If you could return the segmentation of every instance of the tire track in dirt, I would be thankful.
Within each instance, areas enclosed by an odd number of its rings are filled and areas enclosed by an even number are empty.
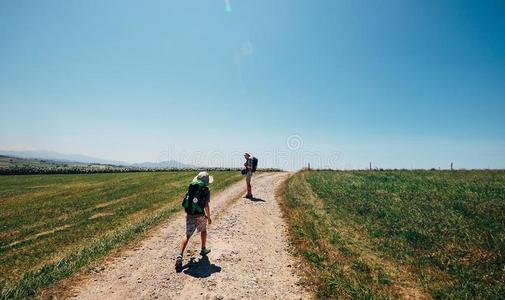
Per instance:
[[[200,246],[200,237],[194,234],[186,251],[183,272],[177,274],[174,269],[175,255],[180,241],[185,233],[185,215],[181,213],[173,217],[164,225],[154,231],[134,249],[124,250],[92,271],[83,272],[74,278],[63,282],[56,287],[38,295],[42,298],[110,299],[283,299],[306,299],[311,297],[299,284],[300,279],[295,271],[293,258],[288,252],[287,232],[275,194],[278,187],[287,177],[288,173],[268,173],[253,177],[253,190],[256,199],[251,200],[242,198],[245,188],[245,182],[237,183],[217,195],[213,195],[211,201],[212,225],[208,226],[209,236],[208,245],[212,250],[207,259],[197,256]]]

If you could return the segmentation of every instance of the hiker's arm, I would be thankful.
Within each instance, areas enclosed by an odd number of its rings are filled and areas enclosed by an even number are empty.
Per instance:
[[[210,199],[210,192],[207,188],[206,195],[207,200],[204,208],[205,214],[207,218],[208,222],[208,224],[211,224],[212,221],[210,211],[210,205],[209,207]]]
[[[206,217],[207,215],[208,224],[211,224],[212,221],[210,211],[209,203],[208,201],[205,207],[204,208]]]

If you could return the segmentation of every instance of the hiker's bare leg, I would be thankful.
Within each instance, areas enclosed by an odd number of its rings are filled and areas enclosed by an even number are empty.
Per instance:
[[[252,175],[250,170],[249,173],[245,176],[247,176],[246,179],[247,193],[248,195],[252,195],[251,179]]]
[[[206,231],[202,231],[201,234],[201,241],[202,249],[205,249],[206,247],[207,233]]]
[[[190,237],[188,236],[186,236],[182,241],[180,245],[180,254],[182,255],[188,243]]]
[[[252,195],[252,188],[250,182],[247,182],[247,194]]]

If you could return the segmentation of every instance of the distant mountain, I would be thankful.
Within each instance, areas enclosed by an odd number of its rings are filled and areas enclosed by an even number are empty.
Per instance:
[[[195,168],[195,166],[184,164],[174,160],[158,162],[147,162],[131,164],[125,162],[119,161],[108,160],[77,154],[65,154],[52,151],[35,150],[27,151],[6,151],[0,150],[0,155],[28,159],[48,160],[62,162],[71,162],[93,164],[99,164],[121,166],[146,169],[176,169]]]
[[[170,161],[164,161],[156,163],[152,162],[147,162],[131,164],[130,167],[142,168],[149,169],[180,169],[195,168],[195,166],[186,164],[173,160],[168,160]]]
[[[91,163],[94,164],[102,164],[122,166],[128,166],[129,164],[124,162],[118,161],[108,160],[76,154],[66,154],[60,153],[53,151],[41,151],[37,150],[23,151],[4,151],[0,150],[0,155],[9,156],[28,159],[37,159],[58,161],[67,162]]]

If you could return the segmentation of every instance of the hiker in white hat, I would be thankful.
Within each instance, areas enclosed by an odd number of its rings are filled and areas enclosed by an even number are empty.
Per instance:
[[[212,221],[211,217],[209,204],[210,200],[210,192],[208,188],[208,185],[213,182],[213,177],[206,172],[200,172],[192,181],[188,187],[188,191],[185,196],[182,204],[186,212],[186,236],[181,242],[180,247],[180,251],[176,259],[176,271],[182,271],[183,254],[191,236],[196,231],[201,233],[201,249],[200,254],[205,257],[210,251],[210,249],[206,248],[207,232],[207,223],[210,225]]]

